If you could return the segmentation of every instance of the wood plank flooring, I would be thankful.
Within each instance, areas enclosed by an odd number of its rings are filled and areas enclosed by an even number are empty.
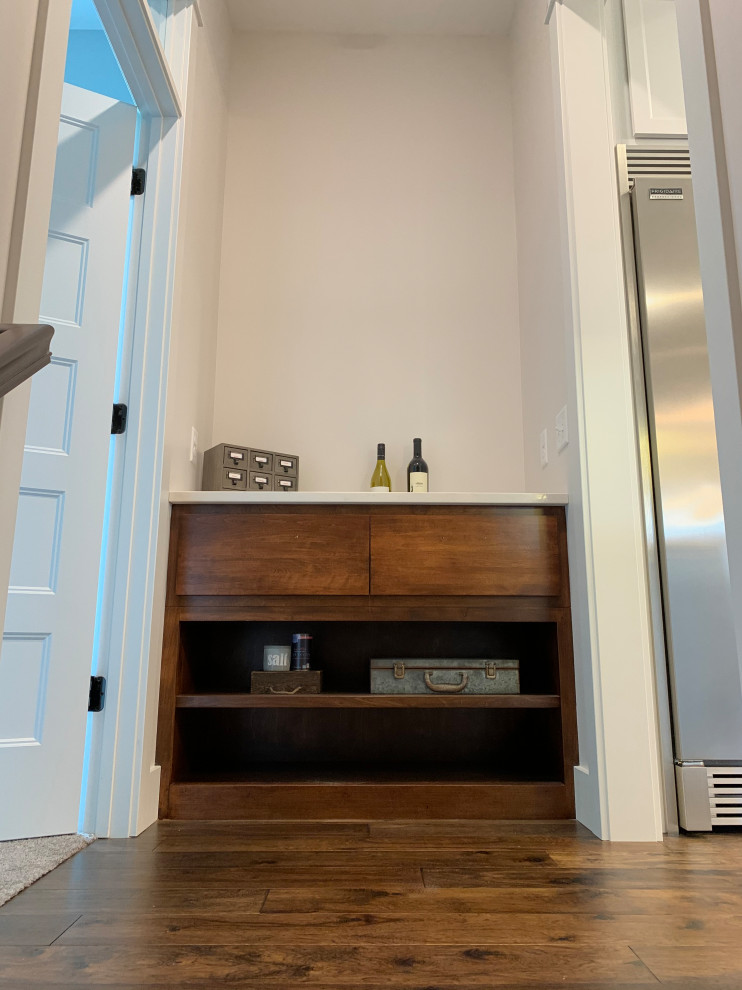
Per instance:
[[[0,909],[0,987],[4,990],[59,988],[223,990],[238,987],[267,990],[480,990],[485,987],[638,990],[665,987],[675,990],[741,990],[742,978],[742,833],[672,838],[661,844],[603,844],[575,823],[401,822],[354,823],[160,822],[135,840],[99,840]]]

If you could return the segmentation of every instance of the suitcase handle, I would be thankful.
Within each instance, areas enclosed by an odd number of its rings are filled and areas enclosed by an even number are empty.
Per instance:
[[[437,684],[433,683],[431,672],[426,670],[424,675],[425,683],[428,689],[434,692],[445,693],[458,693],[463,691],[466,687],[468,683],[469,675],[467,671],[461,671],[461,677],[462,679],[460,684]]]
[[[269,686],[269,693],[277,695],[295,695],[301,691],[301,684],[292,690],[277,690],[271,686]]]

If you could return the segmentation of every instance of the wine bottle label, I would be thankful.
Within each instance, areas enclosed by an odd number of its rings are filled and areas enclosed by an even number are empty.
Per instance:
[[[390,492],[390,488],[387,486],[372,486],[371,492],[376,493],[381,493]]]
[[[411,472],[409,478],[409,488],[410,492],[428,492],[428,474],[423,472]]]

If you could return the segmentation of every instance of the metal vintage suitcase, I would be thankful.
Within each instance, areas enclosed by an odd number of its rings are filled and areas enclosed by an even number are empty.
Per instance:
[[[402,658],[398,659],[371,659],[371,694],[405,694],[416,695],[433,693],[448,694],[516,694],[520,692],[519,677],[519,661],[511,659],[463,659],[453,658],[439,659]]]

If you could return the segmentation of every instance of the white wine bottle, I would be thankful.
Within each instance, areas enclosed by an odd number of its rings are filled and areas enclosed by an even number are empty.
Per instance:
[[[373,492],[383,493],[384,492],[391,492],[391,482],[385,461],[385,444],[380,442],[377,446],[377,463],[371,478],[370,487]]]
[[[422,440],[416,437],[413,441],[413,457],[408,466],[407,471],[408,491],[414,493],[429,492],[429,477],[428,466],[425,460],[422,458],[421,447]]]

